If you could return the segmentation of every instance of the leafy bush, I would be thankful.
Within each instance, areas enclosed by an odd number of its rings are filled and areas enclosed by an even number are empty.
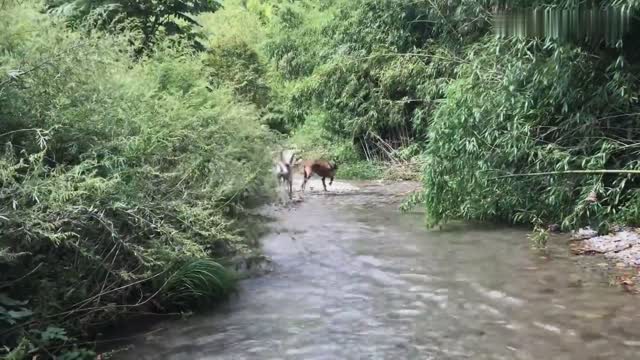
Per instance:
[[[170,276],[166,281],[163,290],[164,301],[174,307],[185,309],[196,307],[207,303],[214,299],[225,297],[233,287],[234,283],[234,279],[224,267],[214,261],[206,259],[199,259],[182,264],[176,271],[172,272]]]
[[[244,42],[232,40],[230,43],[217,43],[209,51],[206,64],[210,70],[210,76],[211,82],[216,88],[221,86],[231,88],[238,97],[252,103],[261,108],[266,107],[269,101],[269,88],[265,80],[265,76],[266,70],[264,65],[261,61],[257,52]]]
[[[0,161],[0,287],[10,298],[28,301],[37,329],[62,320],[67,329],[87,330],[108,322],[123,313],[140,309],[156,310],[222,296],[230,285],[227,273],[211,259],[249,252],[255,247],[246,224],[237,221],[247,217],[245,208],[267,200],[272,188],[269,151],[273,138],[262,124],[256,107],[237,100],[230,89],[223,86],[210,91],[201,55],[170,41],[159,43],[148,59],[137,63],[124,56],[130,50],[126,37],[83,36],[65,29],[27,5],[9,7],[0,19],[0,73],[10,75],[0,78],[0,138],[3,144]],[[4,344],[19,340],[20,332],[14,330]],[[15,325],[6,325],[15,330],[25,329],[18,318]]]
[[[636,181],[623,171],[638,169],[634,149],[638,135],[633,125],[637,104],[638,84],[620,60],[609,66],[607,56],[597,59],[584,50],[535,42],[516,41],[503,43],[493,39],[469,47],[465,62],[457,70],[457,77],[448,87],[446,101],[438,110],[431,125],[424,170],[425,202],[430,223],[434,224],[449,219],[503,220],[532,223],[562,222],[563,228],[568,229],[593,223],[604,230],[615,220],[620,207],[632,200]],[[598,171],[604,169],[620,169],[620,174],[605,174]],[[542,176],[506,176],[504,175],[537,173]],[[588,173],[570,173],[576,170]],[[614,124],[607,119],[616,119]]]
[[[378,179],[382,177],[382,166],[383,165],[368,161],[360,161],[358,162],[348,163],[339,167],[337,175],[338,176],[343,179],[348,179],[369,180]]]
[[[215,0],[182,1],[178,0],[143,1],[127,0],[45,0],[46,7],[50,14],[61,16],[74,28],[84,28],[90,31],[95,29],[115,33],[127,32],[131,40],[136,43],[136,54],[140,55],[144,51],[152,49],[158,39],[159,34],[175,36],[188,41],[197,49],[204,50],[203,44],[199,40],[203,37],[201,32],[194,31],[194,27],[200,26],[192,16],[205,12],[211,12],[217,10],[221,4]]]

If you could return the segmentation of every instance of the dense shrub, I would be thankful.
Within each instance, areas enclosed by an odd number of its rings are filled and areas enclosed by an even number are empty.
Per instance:
[[[214,87],[227,87],[233,89],[235,94],[240,98],[244,99],[253,103],[260,108],[267,107],[269,100],[269,88],[265,80],[266,69],[264,65],[261,61],[257,52],[244,42],[235,40],[225,43],[218,42],[209,51],[209,56],[207,57],[206,64],[210,72],[210,81]]]
[[[503,177],[504,175],[577,170],[636,169],[637,162],[629,145],[636,142],[637,134],[633,126],[636,101],[637,83],[620,63],[609,66],[578,48],[536,43],[486,41],[469,48],[465,63],[458,67],[456,80],[448,87],[446,101],[438,110],[431,126],[425,165],[425,198],[429,219],[433,224],[451,218],[537,222],[561,221],[566,229],[587,224],[589,219],[603,220],[598,224],[605,227],[613,220],[620,206],[629,200],[634,181],[626,174],[576,174],[520,177]],[[588,200],[590,192],[598,194],[599,204],[590,204]],[[615,118],[615,125],[606,120]]]
[[[77,29],[81,28],[89,32],[97,30],[118,34],[127,33],[129,39],[135,46],[135,55],[140,56],[144,52],[152,49],[158,39],[163,35],[174,36],[192,45],[194,49],[205,50],[200,40],[204,36],[196,28],[200,26],[193,16],[203,12],[213,12],[221,6],[217,0],[200,0],[192,1],[170,0],[143,1],[131,0],[45,0],[46,8],[50,14],[57,16],[65,20],[72,28]]]
[[[26,5],[5,9],[0,19],[0,72],[9,76],[0,77],[0,184],[0,299],[15,299],[17,309],[0,315],[0,333],[6,345],[24,335],[37,346],[34,333],[59,320],[71,329],[90,329],[129,311],[170,308],[225,294],[231,284],[230,277],[215,264],[198,259],[218,259],[254,249],[245,227],[236,224],[237,220],[246,217],[245,208],[261,202],[271,189],[269,148],[272,136],[261,124],[259,113],[252,104],[238,101],[226,86],[210,91],[202,58],[187,48],[168,42],[160,42],[148,59],[135,64],[128,56],[128,42],[120,37],[84,37],[66,30]],[[24,307],[34,316],[5,318]],[[8,327],[17,330],[32,318],[30,330],[5,332]]]

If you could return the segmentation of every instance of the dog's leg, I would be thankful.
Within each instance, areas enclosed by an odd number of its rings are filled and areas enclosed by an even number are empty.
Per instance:
[[[302,191],[304,192],[307,181],[310,176],[310,175],[307,174],[307,170],[305,168],[304,173],[304,179],[301,188]]]
[[[292,179],[290,176],[288,180],[289,190],[289,198],[292,199]]]
[[[324,190],[325,191],[327,191],[327,188],[325,182],[325,177],[322,177],[322,182]]]
[[[329,185],[331,186],[333,182],[334,178],[333,175],[331,178],[330,176],[330,181]]]

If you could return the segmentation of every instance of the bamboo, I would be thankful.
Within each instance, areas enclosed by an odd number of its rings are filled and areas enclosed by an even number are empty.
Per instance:
[[[640,175],[640,170],[617,170],[602,169],[598,170],[578,170],[556,171],[544,172],[524,173],[512,174],[495,177],[494,179],[509,178],[516,177],[539,176],[555,175],[572,174],[590,174],[594,175],[603,174],[619,174]]]

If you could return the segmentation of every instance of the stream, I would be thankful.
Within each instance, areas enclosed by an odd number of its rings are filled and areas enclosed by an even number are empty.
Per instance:
[[[409,183],[388,184],[335,182],[324,194],[318,180],[314,179],[303,200],[292,207],[273,210],[273,231],[261,240],[264,251],[273,261],[274,270],[266,275],[241,281],[239,295],[213,311],[183,320],[170,320],[154,325],[157,331],[134,339],[130,350],[117,354],[116,359],[490,359],[640,359],[640,301],[610,284],[600,257],[572,257],[563,238],[552,238],[546,252],[531,250],[526,230],[508,228],[454,224],[443,229],[427,230],[424,225],[424,214],[400,214],[398,207],[405,193],[413,188]]]

